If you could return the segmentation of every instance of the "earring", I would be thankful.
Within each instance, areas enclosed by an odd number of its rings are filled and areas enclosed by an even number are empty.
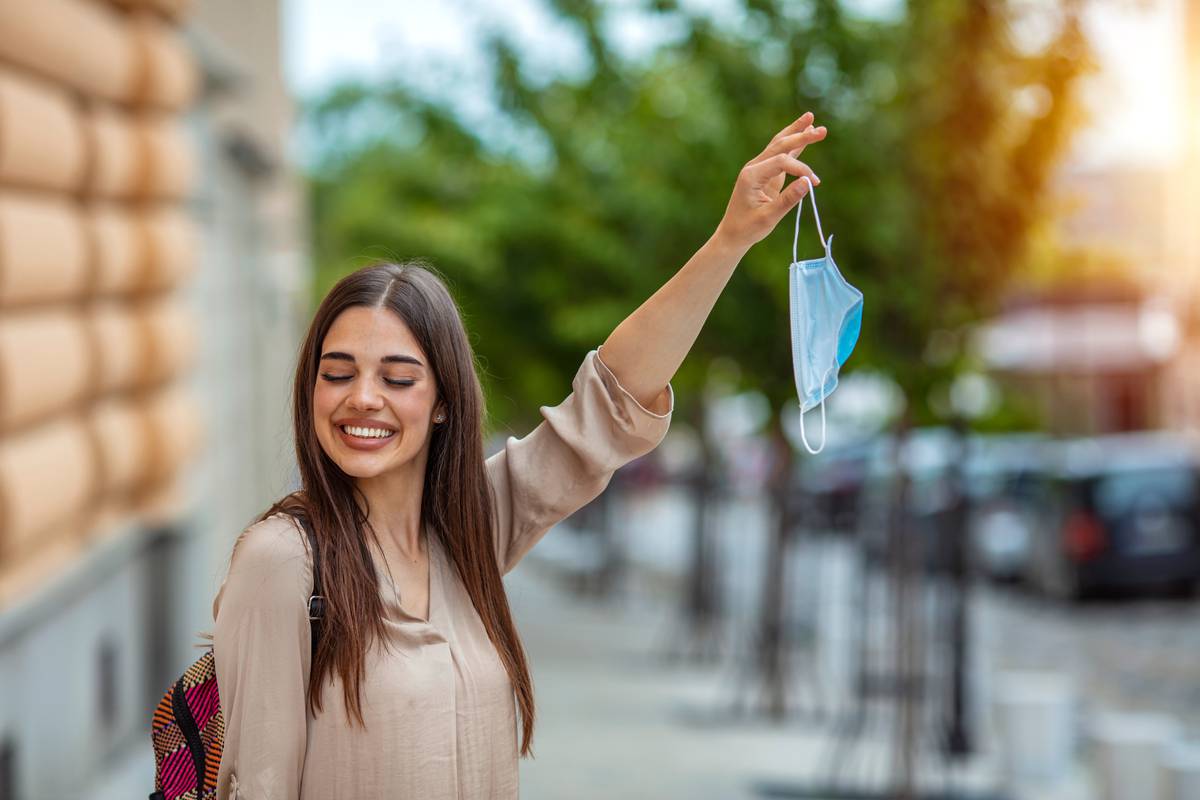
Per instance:
[[[444,421],[445,417],[441,414],[434,418],[436,423],[440,423]]]

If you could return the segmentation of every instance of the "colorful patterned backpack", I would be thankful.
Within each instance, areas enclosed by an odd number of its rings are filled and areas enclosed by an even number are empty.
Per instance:
[[[215,797],[224,736],[224,723],[220,703],[212,647],[194,662],[163,696],[153,716],[152,739],[156,762],[156,791],[149,796],[150,800],[208,800]],[[325,606],[320,586],[319,556],[314,535],[306,519],[300,519],[308,538],[313,559],[314,586],[309,601],[309,617],[312,628],[312,646],[315,653]]]

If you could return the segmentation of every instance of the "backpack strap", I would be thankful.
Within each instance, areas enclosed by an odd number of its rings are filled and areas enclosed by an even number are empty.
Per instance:
[[[307,517],[298,517],[306,533],[312,557],[313,589],[308,602],[308,617],[310,621],[312,650],[315,655],[321,631],[326,602],[321,590],[320,563],[320,555],[316,538],[311,525]]]

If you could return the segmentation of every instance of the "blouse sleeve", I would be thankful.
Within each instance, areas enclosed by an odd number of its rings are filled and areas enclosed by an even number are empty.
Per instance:
[[[669,427],[675,399],[670,383],[651,405],[657,412],[643,407],[621,384],[600,358],[599,348],[588,353],[572,382],[572,392],[558,406],[539,408],[544,420],[524,438],[509,437],[501,450],[486,460],[487,473],[496,498],[497,519],[495,544],[502,575],[510,571],[555,523],[559,522],[599,495],[620,466],[656,448]]]
[[[225,726],[224,746],[218,779],[218,800],[295,800],[299,797],[307,735],[306,693],[311,662],[311,634],[306,605],[312,588],[312,569],[303,536],[290,517],[276,515],[251,526],[239,536],[226,578],[214,602],[214,651],[216,672]]]

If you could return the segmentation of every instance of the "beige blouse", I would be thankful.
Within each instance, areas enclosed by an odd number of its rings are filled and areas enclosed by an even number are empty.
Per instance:
[[[372,798],[435,800],[518,797],[518,739],[515,701],[511,683],[462,584],[435,537],[429,536],[429,620],[421,621],[403,612],[385,568],[377,564],[391,650],[378,645],[369,653],[362,693],[366,729],[349,725],[337,675],[324,688],[322,713],[307,714],[306,693],[310,667],[310,629],[305,607],[312,588],[312,569],[301,532],[287,516],[275,515],[246,529],[237,540],[229,571],[214,602],[214,654],[226,730],[217,799],[268,800],[368,800]],[[669,384],[648,411],[633,398],[593,350],[588,353],[574,378],[571,393],[559,406],[540,408],[544,421],[523,438],[509,437],[503,449],[486,460],[486,470],[497,499],[496,554],[503,574],[511,570],[549,528],[600,494],[618,467],[656,447],[667,431],[675,400]]]

